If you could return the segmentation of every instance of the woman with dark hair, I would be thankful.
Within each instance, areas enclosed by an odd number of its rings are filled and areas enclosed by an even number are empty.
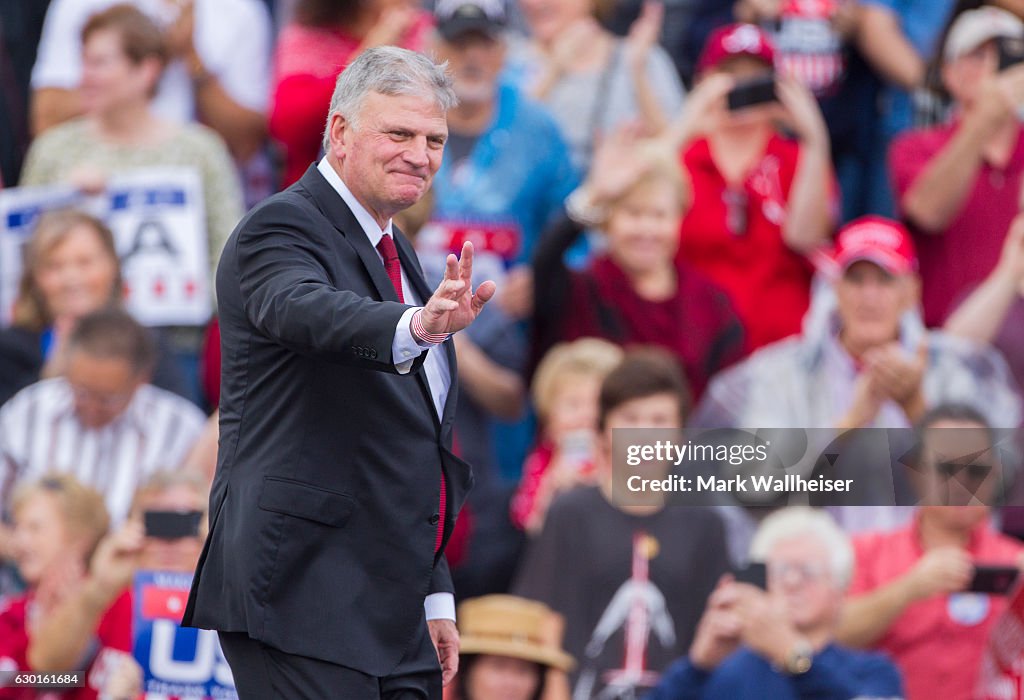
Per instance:
[[[78,319],[109,305],[120,305],[122,298],[122,281],[120,265],[112,233],[101,221],[81,211],[61,210],[43,214],[25,246],[25,262],[14,307],[12,327],[0,330],[0,405],[24,387],[44,377],[61,374],[61,347]],[[156,386],[180,393],[181,381],[172,363],[166,361],[167,353],[161,351],[153,381]]]
[[[459,606],[458,617],[461,636],[460,653],[460,671],[446,694],[447,700],[536,700],[560,696],[552,689],[564,688],[568,697],[563,674],[574,666],[574,660],[560,648],[556,638],[560,635],[558,616],[544,604],[508,595],[491,595],[466,601]]]
[[[298,0],[294,21],[283,28],[278,38],[272,65],[272,93],[269,123],[270,134],[284,148],[284,170],[282,187],[296,182],[320,153],[322,133],[337,75],[365,49],[377,46],[394,45],[413,50],[423,50],[432,21],[431,15],[412,0]]]

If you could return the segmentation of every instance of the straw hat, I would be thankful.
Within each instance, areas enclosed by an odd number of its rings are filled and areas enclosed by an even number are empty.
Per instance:
[[[565,652],[551,639],[556,615],[544,604],[509,595],[489,595],[465,601],[459,606],[458,615],[461,641],[460,654],[486,654],[516,658],[534,662],[565,671],[571,670],[575,664],[573,657]]]

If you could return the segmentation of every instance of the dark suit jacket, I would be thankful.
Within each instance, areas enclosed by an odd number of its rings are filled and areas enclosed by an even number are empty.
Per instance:
[[[224,631],[243,631],[277,649],[384,676],[395,668],[422,621],[425,595],[453,590],[445,558],[434,555],[442,467],[446,478],[445,543],[472,481],[469,467],[451,453],[456,364],[452,340],[443,344],[453,378],[442,419],[438,422],[419,355],[410,373],[401,376],[394,367],[392,347],[396,326],[407,306],[400,304],[378,255],[345,202],[313,166],[298,183],[258,205],[240,223],[226,244],[218,269],[217,286],[222,337],[222,383],[218,466],[211,493],[210,532],[194,579],[184,623]],[[396,233],[396,245],[409,282],[424,301],[431,296],[410,243]]]

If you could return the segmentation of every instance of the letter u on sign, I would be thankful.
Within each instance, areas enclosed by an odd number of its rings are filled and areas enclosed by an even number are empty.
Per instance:
[[[223,686],[233,687],[234,683],[229,667],[220,650],[216,632],[205,630],[191,631],[180,628],[173,622],[166,620],[154,620],[153,625],[150,652],[150,670],[153,676],[163,681],[175,683],[205,684],[212,680]],[[175,658],[175,644],[178,634],[190,632],[198,632],[195,638],[195,652],[192,659]]]

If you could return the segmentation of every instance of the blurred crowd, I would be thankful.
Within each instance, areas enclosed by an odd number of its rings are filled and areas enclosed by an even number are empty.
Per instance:
[[[632,698],[1020,698],[1020,689],[984,687],[993,631],[1008,611],[1009,596],[978,589],[979,572],[1024,567],[1024,511],[1003,505],[1024,482],[994,485],[991,473],[1014,471],[998,435],[1021,427],[1024,352],[1024,0],[435,0],[19,0],[0,4],[0,190],[53,184],[101,195],[114,177],[156,165],[193,168],[200,182],[211,288],[221,247],[248,207],[295,182],[322,157],[324,125],[336,77],[365,48],[395,44],[446,60],[460,103],[449,112],[444,158],[429,195],[395,221],[415,245],[428,281],[440,280],[446,255],[474,242],[477,280],[495,279],[499,292],[477,322],[455,337],[461,384],[455,432],[456,450],[475,468],[476,486],[447,548],[458,597],[463,660],[450,700]],[[143,671],[132,657],[132,579],[138,571],[192,572],[206,531],[208,488],[216,467],[220,348],[216,313],[203,325],[145,327],[127,311],[120,250],[108,223],[86,211],[64,208],[41,213],[23,247],[16,299],[0,339],[0,672],[82,670],[86,686],[60,695],[0,686],[0,697],[138,698]],[[915,435],[918,507],[844,508],[624,505],[612,497],[612,433],[619,428],[902,429]],[[955,474],[974,481],[970,498],[952,507],[934,497],[934,479]]]

